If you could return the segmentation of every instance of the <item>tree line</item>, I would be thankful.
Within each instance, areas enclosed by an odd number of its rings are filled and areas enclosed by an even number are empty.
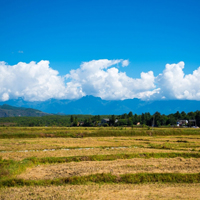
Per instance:
[[[178,120],[195,120],[197,126],[200,126],[200,111],[186,113],[177,111],[176,113],[167,115],[157,112],[152,115],[149,112],[138,115],[131,112],[120,115],[53,115],[38,117],[8,117],[0,118],[0,126],[4,126],[8,125],[15,126],[31,126],[29,127],[38,126],[62,126],[60,127],[69,126],[102,126],[101,120],[105,118],[109,119],[109,122],[102,125],[107,126],[131,126],[139,124],[141,125],[154,126],[158,127],[163,126],[169,126],[176,125]]]
[[[160,126],[167,126],[176,125],[178,120],[187,120],[189,123],[189,120],[195,120],[197,126],[200,126],[200,111],[185,113],[184,111],[180,113],[178,110],[176,113],[167,115],[157,112],[152,115],[148,112],[149,113],[143,113],[140,115],[134,114],[131,112],[116,116],[114,115],[113,114],[110,118],[111,123],[117,126],[126,125],[130,126],[133,125],[137,125],[138,123],[142,125],[153,126],[159,127]],[[117,118],[118,120],[117,122],[116,120]]]

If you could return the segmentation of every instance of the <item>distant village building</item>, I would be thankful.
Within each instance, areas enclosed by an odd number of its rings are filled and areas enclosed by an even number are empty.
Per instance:
[[[80,121],[82,122],[78,122],[77,125],[78,126],[83,126],[84,124],[84,122]]]
[[[107,125],[111,126],[115,124],[112,124],[110,119],[106,118],[105,118],[101,120],[101,125],[109,124]],[[115,119],[115,123],[119,122],[118,121],[118,119]]]
[[[105,118],[101,120],[101,124],[103,125],[107,123],[108,125],[110,121],[108,118]]]
[[[196,126],[196,120],[189,120],[189,126],[192,127],[198,128],[198,126]]]
[[[177,126],[183,126],[188,124],[188,120],[178,120],[177,122]]]

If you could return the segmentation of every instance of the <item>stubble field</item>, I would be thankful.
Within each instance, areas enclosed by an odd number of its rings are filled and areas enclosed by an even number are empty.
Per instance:
[[[145,128],[117,128],[113,127],[103,128],[71,128],[47,127],[37,128],[1,127],[0,132],[0,199],[134,199],[153,199],[200,199],[200,131],[197,129],[163,129],[159,128],[152,130]]]

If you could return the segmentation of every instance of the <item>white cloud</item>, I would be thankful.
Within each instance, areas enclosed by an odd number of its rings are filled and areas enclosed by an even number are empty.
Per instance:
[[[0,62],[0,99],[3,101],[10,99],[8,98],[13,98],[24,97],[25,100],[35,101],[39,100],[45,100],[49,98],[60,98],[64,97],[64,93],[65,87],[63,78],[59,76],[57,71],[50,68],[48,61],[41,61],[37,63],[31,62],[28,64],[20,62],[16,65],[11,66],[6,64],[5,62]]]
[[[152,71],[146,73],[142,72],[140,79],[134,79],[126,75],[126,73],[119,71],[116,65],[120,64],[124,66],[130,63],[126,60],[111,60],[103,59],[101,60],[93,60],[89,62],[83,62],[78,69],[72,71],[64,77],[59,76],[57,71],[49,67],[49,61],[32,62],[28,63],[19,62],[18,64],[12,66],[8,65],[4,62],[0,62],[0,100],[4,101],[15,98],[22,97],[26,100],[33,101],[42,101],[50,98],[65,99],[76,99],[86,95],[92,95],[100,97],[103,99],[124,99],[137,97],[140,98],[144,98],[149,97],[151,93],[155,93],[154,76]]]
[[[7,93],[3,93],[2,96],[2,101],[6,101],[9,100],[9,94]]]
[[[17,52],[22,54],[23,52],[24,51],[19,51]]]
[[[129,61],[127,60],[123,60],[122,63],[122,67],[125,67],[129,65]]]
[[[153,71],[145,72],[141,72],[141,77],[136,79],[127,76],[125,72],[121,72],[118,68],[119,65],[126,66],[129,64],[129,60],[111,60],[103,59],[99,60],[94,60],[87,62],[83,62],[78,69],[69,71],[71,72],[62,78],[57,71],[49,67],[49,61],[32,62],[28,63],[19,62],[18,64],[11,66],[4,62],[0,62],[0,101],[4,101],[21,97],[29,101],[42,101],[50,98],[63,99],[77,99],[87,95],[91,95],[99,97],[103,99],[112,100],[137,98],[145,100],[166,99],[189,99],[200,100],[200,67],[191,74],[185,75],[183,71],[184,67],[184,62],[180,62],[176,64],[167,64],[163,72],[158,77],[154,77]]]
[[[134,79],[126,75],[126,73],[121,72],[115,67],[112,65],[118,64],[127,65],[129,61],[125,60],[109,60],[106,59],[102,60],[93,60],[89,62],[85,62],[76,70],[71,70],[70,73],[66,75],[66,78],[71,78],[71,83],[78,86],[83,89],[81,90],[84,94],[96,96],[100,97],[103,99],[123,99],[141,97],[141,98],[145,97],[146,93],[150,92],[155,88],[154,81],[155,78],[152,71],[146,73],[142,72],[140,79]]]
[[[183,99],[196,100],[200,100],[200,67],[191,74],[185,75],[183,71],[184,67],[184,62],[180,62],[176,64],[166,64],[165,69],[162,74],[159,75],[156,79],[157,84],[160,89],[160,94],[161,96],[166,98],[167,99]]]

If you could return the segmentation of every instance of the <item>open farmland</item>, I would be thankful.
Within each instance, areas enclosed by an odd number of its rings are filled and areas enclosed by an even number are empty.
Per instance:
[[[70,199],[132,199],[133,195],[137,199],[200,199],[200,161],[200,130],[190,128],[186,129],[160,128],[148,129],[150,128],[108,127],[79,128],[39,127],[28,128],[12,127],[0,127],[0,136],[0,199],[23,199],[22,193],[27,199],[63,199],[63,197]]]

